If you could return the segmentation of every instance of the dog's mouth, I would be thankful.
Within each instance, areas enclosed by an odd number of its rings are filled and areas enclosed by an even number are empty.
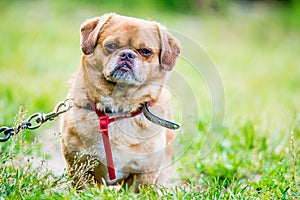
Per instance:
[[[133,62],[119,60],[115,65],[108,78],[107,76],[107,79],[108,81],[113,83],[114,84],[127,85],[131,86],[130,85],[136,86],[141,84],[141,82],[137,77],[136,73],[137,73],[135,68],[137,68],[136,64]]]
[[[125,73],[129,72],[133,70],[134,64],[132,62],[124,61],[119,61],[117,64],[117,65],[114,71],[120,71]]]

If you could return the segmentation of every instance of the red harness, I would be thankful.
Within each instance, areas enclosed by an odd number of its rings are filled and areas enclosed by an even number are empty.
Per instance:
[[[134,113],[133,113],[129,116],[118,117],[114,118],[110,118],[102,111],[97,109],[96,104],[92,99],[88,97],[88,99],[90,103],[91,106],[96,113],[99,118],[99,132],[102,133],[103,142],[106,156],[106,161],[110,181],[116,179],[116,175],[114,165],[111,148],[108,131],[108,125],[112,122],[123,119],[127,118],[134,117],[142,113],[142,109]]]

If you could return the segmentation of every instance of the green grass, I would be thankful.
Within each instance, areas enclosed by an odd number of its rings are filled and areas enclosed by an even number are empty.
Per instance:
[[[40,167],[33,166],[31,157],[38,154],[42,144],[34,139],[51,127],[51,123],[36,131],[25,131],[0,147],[0,199],[117,199],[285,199],[297,199],[300,195],[300,172],[299,168],[300,138],[300,60],[299,56],[300,48],[299,7],[270,7],[258,4],[252,7],[233,7],[226,13],[220,14],[208,12],[193,16],[142,10],[138,7],[129,12],[119,6],[114,8],[105,6],[98,7],[91,3],[70,3],[66,1],[16,2],[10,3],[0,2],[0,17],[1,21],[0,38],[0,125],[13,125],[30,114],[36,112],[49,112],[58,101],[64,99],[68,89],[68,80],[80,64],[79,31],[80,24],[87,18],[111,11],[115,11],[124,14],[154,19],[191,38],[205,49],[220,73],[224,84],[226,99],[226,114],[224,126],[217,142],[212,151],[204,157],[198,152],[205,146],[213,145],[216,141],[215,135],[209,136],[208,129],[211,123],[212,107],[204,79],[195,75],[188,63],[181,59],[175,73],[182,78],[186,78],[186,84],[192,87],[186,93],[181,83],[177,87],[183,106],[196,105],[199,111],[195,113],[195,109],[175,114],[176,119],[186,123],[184,131],[178,134],[176,157],[176,165],[181,185],[169,188],[146,186],[142,189],[140,194],[135,194],[129,189],[120,191],[110,190],[106,187],[92,188],[82,191],[76,191],[70,186],[71,179],[65,173],[59,177],[46,168],[43,162]],[[181,114],[186,117],[191,116],[189,123],[180,118]],[[23,106],[25,111],[18,112],[19,106]],[[191,104],[191,97],[198,100]]]

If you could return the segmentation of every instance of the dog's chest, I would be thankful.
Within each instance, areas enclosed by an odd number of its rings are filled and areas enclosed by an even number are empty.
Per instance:
[[[97,109],[105,111],[108,113],[114,113],[115,117],[116,116],[124,114],[129,113],[132,111],[132,104],[130,100],[130,98],[123,97],[122,98],[120,94],[113,94],[119,98],[113,98],[108,96],[104,96],[100,95],[100,99],[101,103],[97,103]],[[119,92],[114,92],[117,93]]]
[[[129,174],[136,173],[143,173],[146,171],[150,171],[159,169],[161,161],[161,159],[163,156],[166,143],[165,130],[161,128],[157,128],[156,125],[148,124],[149,128],[142,128],[136,125],[134,121],[137,120],[143,120],[144,117],[142,115],[135,118],[123,119],[123,120],[111,123],[109,127],[109,131],[110,141],[112,149],[113,154],[114,166],[116,173],[117,179],[114,181],[121,180],[127,178]],[[96,152],[95,152],[100,161],[104,163],[106,162],[105,151],[104,146],[102,140],[95,143]],[[113,183],[107,179],[106,179],[108,183]]]

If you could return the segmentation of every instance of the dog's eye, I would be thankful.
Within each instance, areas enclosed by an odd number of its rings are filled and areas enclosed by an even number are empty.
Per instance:
[[[105,48],[109,51],[112,52],[118,49],[119,49],[119,45],[116,43],[110,43],[106,45],[105,44]]]
[[[150,49],[144,48],[143,49],[139,49],[137,50],[142,56],[147,57],[151,56],[153,53]]]

